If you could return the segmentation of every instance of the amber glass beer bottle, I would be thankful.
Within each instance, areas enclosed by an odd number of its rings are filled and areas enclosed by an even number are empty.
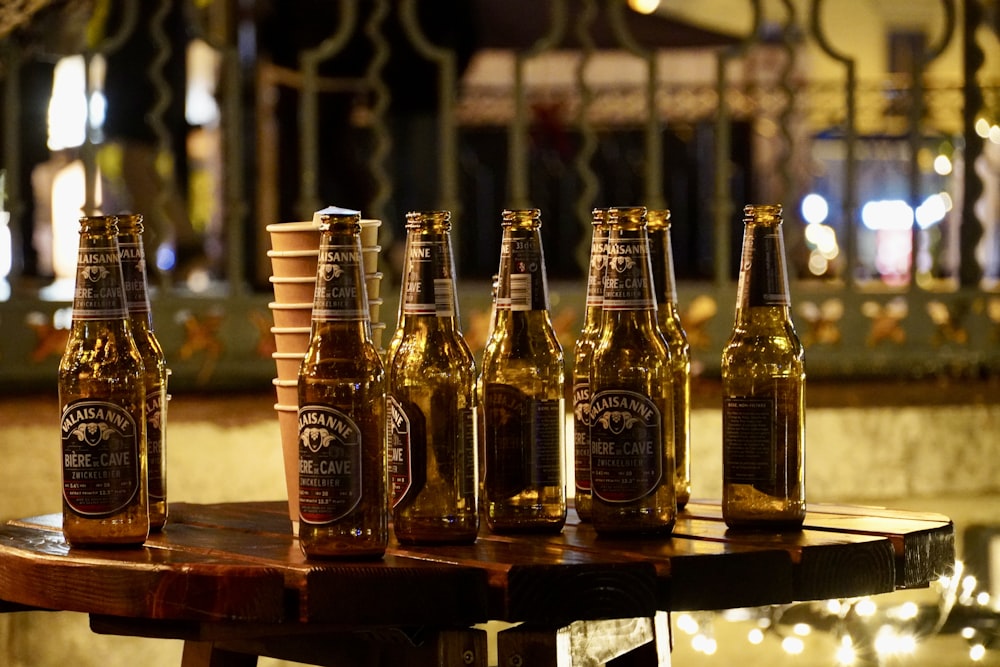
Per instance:
[[[408,254],[405,260],[404,292],[401,296],[404,323],[399,342],[389,362],[389,403],[391,431],[389,437],[389,478],[393,528],[396,537],[402,544],[470,543],[476,539],[479,527],[476,449],[476,373],[474,357],[462,334],[459,317],[454,264],[450,239],[450,211],[408,212],[407,217]]]
[[[149,533],[145,439],[146,379],[143,362],[130,329],[117,241],[118,227],[113,216],[81,217],[77,270],[70,335],[58,369],[58,384],[63,462],[63,534],[72,546],[142,545]]]
[[[321,215],[321,233],[310,341],[298,375],[299,471],[299,538],[302,551],[310,558],[380,558],[388,544],[388,509],[386,477],[386,402],[385,373],[380,355],[372,340],[370,317],[361,257],[360,214],[346,211]]]
[[[685,330],[682,325],[678,304],[671,240],[669,209],[652,209],[647,212],[647,228],[656,301],[658,325],[671,353],[671,368],[673,379],[673,396],[675,459],[675,484],[678,510],[682,509],[690,499],[691,491],[690,430],[690,348]]]
[[[483,501],[488,526],[494,532],[559,532],[566,521],[566,506],[564,457],[565,389],[564,356],[549,316],[546,271],[540,231],[541,223],[539,209],[505,210],[502,215],[501,266],[498,275],[495,325],[483,355],[481,384],[483,393],[484,474]]]
[[[800,529],[805,515],[804,471],[804,404],[805,382],[804,353],[790,317],[790,299],[781,226],[781,206],[751,204],[744,209],[745,228],[734,327],[722,356],[723,424],[723,516],[728,526],[735,529]]]
[[[646,209],[642,207],[611,208],[608,212],[609,233],[600,336],[591,364],[592,417],[591,446],[592,521],[598,534],[670,534],[676,519],[674,468],[673,383],[670,352],[657,324],[648,245]]]
[[[600,333],[603,297],[603,281],[607,258],[608,225],[606,221],[607,209],[593,209],[592,218],[592,234],[584,320],[582,328],[574,347],[574,360],[572,378],[574,416],[573,420],[575,497],[574,506],[581,521],[590,521],[592,513],[590,466],[590,431],[592,424],[590,409],[591,402],[590,377],[592,356]]]
[[[166,464],[167,391],[168,372],[162,348],[154,332],[148,289],[146,265],[142,235],[144,229],[142,215],[117,215],[118,232],[118,245],[131,331],[144,365],[146,378],[146,423],[147,483],[150,523],[150,530],[161,531],[167,519]]]

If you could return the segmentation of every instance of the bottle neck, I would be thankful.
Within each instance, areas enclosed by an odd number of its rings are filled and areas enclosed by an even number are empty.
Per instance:
[[[346,328],[358,327],[370,333],[370,315],[364,279],[360,235],[357,231],[345,232],[325,230],[321,235],[312,318],[314,330],[321,325],[342,325]]]
[[[547,312],[549,307],[546,272],[539,228],[526,228],[509,226],[504,228],[501,244],[501,255],[497,298],[496,302],[499,316],[506,310],[512,313],[524,313],[532,311]]]
[[[408,231],[406,266],[404,276],[401,312],[408,322],[414,317],[438,319],[443,325],[456,322],[459,316],[453,257],[449,233],[445,230],[421,228]]]
[[[73,322],[92,321],[125,320],[127,313],[126,297],[115,229],[104,228],[93,231],[85,231],[81,232],[77,264],[76,285],[73,303]]]
[[[741,266],[737,291],[737,319],[749,317],[752,310],[762,308],[787,312],[790,306],[790,297],[783,242],[780,224],[769,222],[748,221],[745,228]]]
[[[606,224],[596,224],[593,228],[586,298],[586,307],[583,327],[586,332],[595,329],[599,326],[601,316],[604,292],[604,280],[607,258],[608,229]]]
[[[137,324],[144,323],[145,327],[152,329],[152,318],[148,287],[144,248],[141,236],[137,233],[120,233],[118,237],[118,245],[120,261],[122,270],[127,308],[131,321]]]
[[[663,227],[655,229],[649,229],[648,233],[650,249],[650,258],[653,278],[655,297],[658,305],[661,309],[668,304],[675,305],[677,301],[676,283],[672,255],[672,250],[669,227]]]

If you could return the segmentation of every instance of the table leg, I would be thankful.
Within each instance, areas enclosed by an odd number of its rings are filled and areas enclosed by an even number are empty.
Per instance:
[[[559,629],[541,628],[522,625],[500,631],[497,635],[498,667],[592,667],[606,664],[617,667],[670,667],[670,644],[668,615],[662,611],[656,617],[586,621],[578,621]]]
[[[184,643],[181,667],[256,667],[258,659],[256,655],[234,652],[218,648],[214,642],[186,640]]]

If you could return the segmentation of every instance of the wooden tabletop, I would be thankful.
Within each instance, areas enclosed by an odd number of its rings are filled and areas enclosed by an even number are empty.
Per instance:
[[[404,547],[393,541],[383,560],[367,562],[306,561],[292,535],[285,503],[171,504],[168,528],[137,549],[94,550],[70,549],[62,537],[58,514],[7,522],[0,531],[0,610],[28,607],[89,613],[95,630],[187,639],[208,637],[206,628],[236,636],[244,629],[257,635],[319,632],[331,628],[463,628],[492,619],[555,628],[577,621],[654,617],[658,611],[718,609],[877,594],[904,587],[922,587],[954,565],[954,529],[946,516],[862,507],[811,504],[800,533],[728,533],[717,502],[693,501],[679,516],[672,538],[628,539],[600,538],[573,514],[561,534],[553,536],[495,536],[484,529],[475,544],[464,546]]]

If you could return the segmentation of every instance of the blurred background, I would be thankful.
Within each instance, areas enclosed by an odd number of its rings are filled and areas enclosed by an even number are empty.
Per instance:
[[[964,570],[932,589],[859,601],[672,617],[675,663],[1000,665],[996,612],[1000,581],[1000,274],[1000,4],[995,0],[116,0],[7,0],[0,5],[0,366],[0,519],[59,510],[55,373],[69,329],[79,215],[133,211],[144,214],[155,327],[171,368],[171,498],[196,502],[276,498],[284,493],[274,412],[269,223],[311,219],[314,211],[334,203],[379,220],[382,317],[391,331],[397,307],[404,217],[407,210],[451,209],[463,326],[471,347],[480,352],[488,327],[491,277],[499,263],[500,213],[505,208],[541,208],[553,321],[568,351],[582,322],[592,208],[619,205],[669,208],[680,306],[695,362],[694,496],[717,497],[720,484],[718,373],[721,350],[731,327],[745,203],[782,203],[795,324],[807,350],[809,500],[871,503],[946,513],[955,520]],[[94,637],[73,615],[0,615],[0,664],[47,665],[89,654],[101,664],[178,664],[179,644]],[[869,640],[865,651],[844,650],[837,633],[850,623]],[[224,484],[209,473],[228,470]]]

